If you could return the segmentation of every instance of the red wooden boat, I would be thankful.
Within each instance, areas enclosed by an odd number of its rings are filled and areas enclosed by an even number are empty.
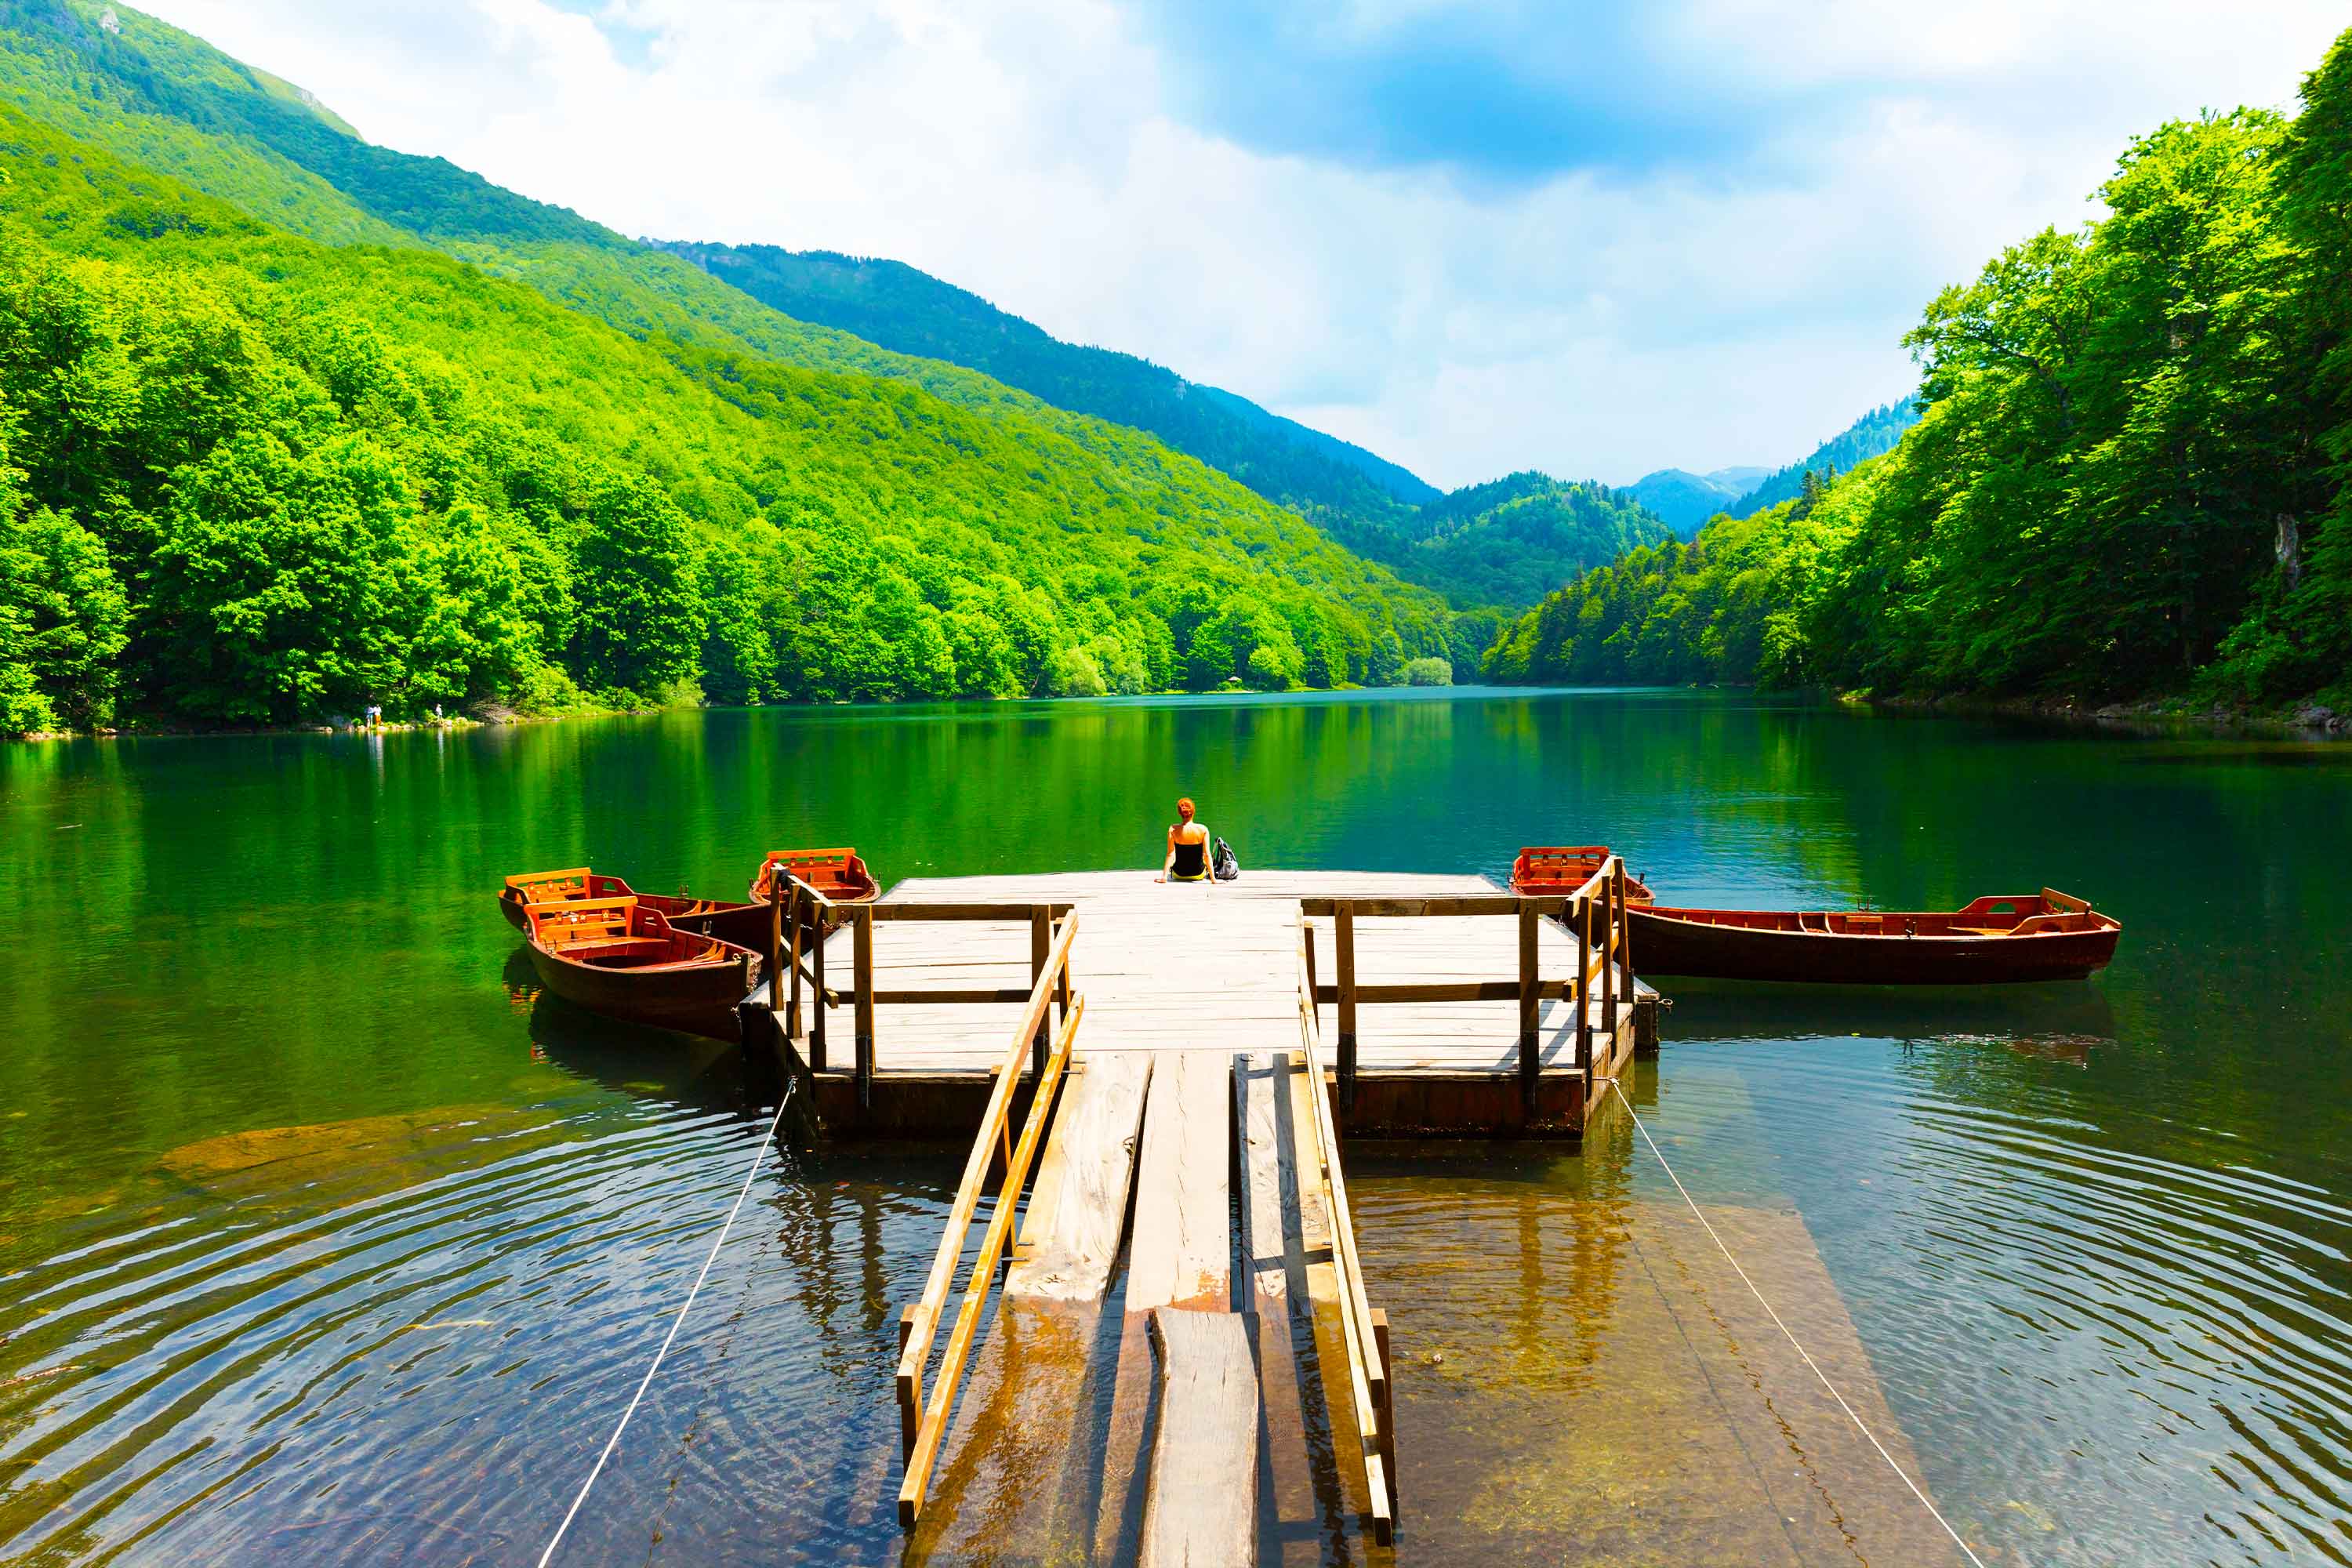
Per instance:
[[[2046,888],[2037,896],[1983,897],[1949,912],[1724,910],[1629,904],[1631,959],[1641,974],[1862,984],[1959,984],[2081,979],[2108,964],[2118,943],[2120,922],[2080,900]]]
[[[1522,847],[1514,861],[1509,882],[1513,893],[1531,897],[1559,897],[1574,893],[1585,885],[1607,861],[1612,852],[1604,846]],[[1649,888],[1628,871],[1625,887],[1628,904],[1651,902],[1654,895]]]
[[[659,910],[635,895],[572,900],[527,906],[530,961],[545,990],[572,1003],[610,1016],[733,1041],[740,1036],[733,1009],[752,989],[760,966],[754,952],[712,936],[676,930]]]
[[[640,893],[619,877],[594,873],[585,867],[509,876],[499,896],[500,910],[510,925],[529,935],[528,908],[532,905],[573,902],[593,899],[634,898],[642,906],[660,913],[673,923],[704,921],[707,917],[745,908],[724,901],[690,897]]]
[[[772,879],[779,866],[835,903],[872,901],[879,896],[879,886],[854,847],[771,850],[752,878],[747,896],[755,905],[769,902]]]

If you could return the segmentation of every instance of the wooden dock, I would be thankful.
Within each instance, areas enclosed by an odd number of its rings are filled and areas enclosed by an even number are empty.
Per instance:
[[[795,879],[772,907],[765,979],[740,1010],[747,1050],[772,1053],[831,1127],[872,1134],[954,1133],[972,1142],[920,1299],[905,1306],[896,1380],[903,1462],[897,1508],[916,1553],[1172,1564],[1254,1561],[1306,1542],[1349,1556],[1350,1536],[1390,1541],[1398,1509],[1388,1321],[1366,1296],[1343,1169],[1341,1133],[1578,1135],[1597,1092],[1654,1033],[1656,997],[1634,978],[1626,945],[1622,862],[1612,860],[1573,896],[1526,900],[1472,878],[1262,871],[1237,884],[1163,884],[1141,872],[908,880],[875,904],[836,905]]]
[[[1234,883],[1159,884],[1147,870],[905,880],[876,905],[845,906],[821,942],[812,931],[800,963],[802,1003],[772,1005],[764,984],[751,1000],[776,1019],[747,1018],[747,1045],[789,1053],[829,1129],[889,1135],[968,1136],[987,1098],[1005,1038],[1044,959],[1053,922],[1070,910],[1080,916],[1071,983],[1089,997],[1086,1052],[1213,1048],[1230,1053],[1297,1048],[1303,931],[1340,1090],[1336,1110],[1349,1135],[1577,1135],[1584,1123],[1589,1081],[1615,1075],[1631,1048],[1654,1044],[1657,997],[1622,959],[1602,963],[1596,940],[1586,956],[1589,988],[1578,996],[1579,937],[1543,910],[1568,901],[1518,900],[1475,875],[1252,871]],[[818,981],[834,1005],[817,1007]]]

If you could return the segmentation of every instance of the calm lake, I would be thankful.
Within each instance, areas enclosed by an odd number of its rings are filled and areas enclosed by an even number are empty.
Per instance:
[[[506,872],[592,862],[647,888],[733,895],[772,846],[856,843],[883,877],[1151,865],[1177,793],[1252,866],[1502,873],[1521,842],[1610,842],[1671,902],[1934,908],[2052,884],[2125,921],[2118,962],[2092,984],[1980,993],[1779,992],[1669,984],[1663,1057],[1638,1073],[1640,1112],[1700,1205],[1809,1237],[1832,1290],[1780,1304],[1797,1333],[1847,1319],[1930,1494],[1990,1563],[2352,1563],[2352,746],[2207,738],[2129,738],[1685,692],[1428,692],[678,714],[442,734],[166,739],[0,748],[0,904],[13,910],[0,990],[0,1561],[533,1563],[689,1285],[765,1125],[728,1049],[539,1006],[491,894]],[[1353,1173],[1370,1289],[1397,1324],[1404,1563],[1689,1560],[1685,1521],[1592,1533],[1588,1482],[1679,1462],[1657,1432],[1576,1423],[1649,1225],[1682,1202],[1651,1152],[1622,1127],[1583,1148],[1367,1148]],[[850,1148],[773,1157],[656,1384],[566,1543],[569,1563],[895,1562],[896,1313],[919,1293],[962,1151]]]

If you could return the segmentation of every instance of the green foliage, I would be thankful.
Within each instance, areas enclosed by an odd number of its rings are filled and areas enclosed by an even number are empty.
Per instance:
[[[1629,548],[1672,538],[1671,529],[1627,493],[1591,482],[1563,482],[1536,472],[1523,472],[1453,491],[1416,510],[1403,522],[1379,527],[1333,525],[1334,535],[1362,554],[1388,565],[1407,579],[1437,588],[1459,609],[1524,605],[1539,597],[1561,573],[1605,563]]]
[[[1409,660],[1403,669],[1404,683],[1409,686],[1423,687],[1447,686],[1453,684],[1453,666],[1445,659],[1430,657]]]
[[[66,726],[86,728],[110,721],[115,683],[114,663],[124,645],[128,607],[100,542],[68,514],[49,508],[27,509],[22,471],[7,466],[5,450],[0,450],[0,732],[21,732]]]
[[[1443,605],[1353,558],[1303,522],[1141,435],[1057,414],[1000,389],[979,408],[945,401],[905,378],[812,372],[702,340],[631,336],[425,249],[322,246],[292,237],[0,108],[0,396],[16,409],[26,516],[58,573],[90,567],[51,512],[98,544],[115,616],[92,622],[90,681],[7,686],[10,727],[98,721],[117,682],[132,718],[287,722],[380,704],[399,717],[448,703],[562,711],[582,690],[656,696],[703,688],[724,701],[1164,689],[1200,668],[1273,685],[1360,682],[1447,643]],[[1219,610],[1244,630],[1191,659],[1188,632]],[[8,648],[35,635],[12,608]],[[27,570],[9,555],[12,605]]]
[[[1824,442],[1803,460],[1773,472],[1722,510],[1740,519],[1801,496],[1808,474],[1826,479],[1851,470],[1864,461],[1893,449],[1920,416],[1916,402],[1905,398],[1869,411],[1835,437]]]
[[[667,248],[790,317],[839,329],[888,349],[970,367],[1066,410],[1150,432],[1172,447],[1238,479],[1262,495],[1310,512],[1380,520],[1439,494],[1433,487],[1369,452],[1284,419],[1230,394],[1190,384],[1172,372],[1129,354],[1069,344],[965,291],[899,262],[773,247],[675,244]]]
[[[1743,521],[1717,519],[1685,549],[1638,550],[1567,586],[1503,632],[1485,658],[1490,678],[1813,683],[1889,691],[2133,695],[2203,690],[2241,700],[2280,700],[2344,683],[2352,655],[2352,33],[2306,81],[2298,121],[2252,110],[2169,124],[2135,142],[2101,193],[2110,216],[2073,236],[2046,231],[2002,253],[1972,283],[1944,289],[1906,340],[1922,365],[1924,416],[1894,450],[1842,477],[1808,469],[1794,498]]]

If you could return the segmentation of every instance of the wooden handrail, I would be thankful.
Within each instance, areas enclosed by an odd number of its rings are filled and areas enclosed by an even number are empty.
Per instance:
[[[1388,1004],[1435,1004],[1517,1000],[1520,1005],[1520,1071],[1528,1115],[1534,1115],[1540,1044],[1530,1009],[1549,1000],[1574,1001],[1576,1010],[1572,1066],[1591,1072],[1591,1034],[1595,1026],[1613,1037],[1622,1002],[1631,1002],[1619,976],[1630,973],[1630,931],[1623,858],[1611,855],[1575,890],[1564,895],[1477,894],[1398,899],[1301,898],[1305,1000],[1337,1005],[1339,1028],[1337,1068],[1340,1103],[1351,1106],[1356,1077],[1359,1007]],[[1514,917],[1520,922],[1518,973],[1511,979],[1362,984],[1356,981],[1355,923],[1359,918],[1395,919]],[[1545,980],[1536,972],[1529,939],[1531,922],[1548,916],[1559,920],[1576,938],[1578,952],[1574,978]],[[1319,915],[1334,921],[1336,971],[1328,981],[1316,975],[1312,930],[1303,921]],[[1591,1004],[1596,991],[1601,1004],[1598,1020]]]
[[[1064,917],[999,1070],[921,1296],[902,1313],[900,1353],[896,1373],[906,1468],[898,1505],[902,1526],[915,1521],[952,1404],[957,1383],[1026,1173],[1070,1053],[1084,1000],[1073,998],[1037,1083],[1019,1144],[1009,1150],[993,1214],[951,1335],[938,1384],[927,1404],[922,1395],[922,1374],[988,1172],[1009,1136],[1009,1109],[1024,1060],[1055,994],[1057,978],[1066,970],[1078,923],[1075,911]]]
[[[1314,1110],[1312,1134],[1319,1172],[1331,1202],[1330,1223],[1343,1335],[1349,1363],[1350,1392],[1362,1446],[1377,1542],[1386,1545],[1392,1540],[1394,1521],[1393,1434],[1390,1379],[1380,1349],[1383,1335],[1365,1295],[1332,1110],[1322,1068],[1319,1026],[1307,929],[1302,921],[1298,957],[1302,1046]]]

